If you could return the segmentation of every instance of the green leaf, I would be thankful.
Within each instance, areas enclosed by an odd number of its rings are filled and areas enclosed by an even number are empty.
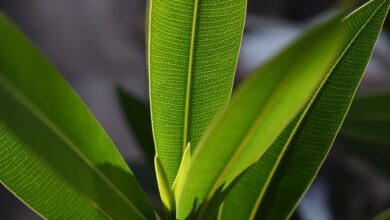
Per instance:
[[[389,6],[390,0],[375,0],[369,2],[344,20],[345,35],[340,47],[340,54],[334,59],[334,64],[329,76],[312,99],[301,116],[296,117],[261,158],[241,179],[237,186],[228,197],[223,206],[222,219],[234,219],[238,216],[245,219],[288,219],[294,210],[305,192],[312,182],[331,147],[347,112],[371,55]]]
[[[0,15],[0,119],[2,129],[0,147],[1,182],[32,207],[43,215],[61,219],[70,214],[62,211],[52,212],[60,207],[73,207],[72,201],[80,203],[92,214],[117,219],[154,219],[155,215],[145,196],[129,168],[109,138],[80,99],[56,71],[9,21],[4,16]],[[46,186],[38,191],[47,190],[45,195],[35,195],[36,188]],[[38,169],[31,172],[30,166],[34,166]],[[52,204],[47,201],[58,202]]]
[[[134,96],[130,94],[119,88],[118,87],[117,92],[121,105],[126,117],[129,127],[133,133],[135,138],[137,142],[144,154],[149,163],[153,164],[155,153],[154,147],[152,130],[149,106],[145,103],[138,99]]]
[[[175,180],[173,184],[173,191],[176,202],[180,197],[181,189],[182,189],[186,174],[187,174],[188,170],[191,160],[191,147],[189,142],[183,154],[183,156],[179,170]]]
[[[390,94],[378,94],[359,98],[355,99],[353,103],[341,131],[341,135],[357,141],[369,144],[379,145],[386,146],[390,146]]]
[[[67,219],[110,219],[104,212],[97,207],[95,203],[81,195],[61,179],[44,163],[27,149],[26,145],[19,140],[5,125],[0,118],[0,183],[11,191],[29,207],[34,210],[40,215],[49,219],[56,219],[60,218]]]
[[[172,190],[169,184],[167,176],[163,168],[158,156],[156,155],[154,160],[156,176],[158,184],[159,191],[162,203],[163,203],[164,208],[169,216],[173,215],[175,212],[175,202]]]
[[[192,1],[176,0],[154,0],[150,1],[149,24],[149,72],[152,119],[155,144],[157,153],[168,176],[169,181],[171,186],[177,174],[185,147],[190,141],[193,150],[197,147],[200,137],[216,114],[226,106],[230,96],[242,35],[246,11],[246,0],[225,1],[221,0],[196,0]]]
[[[180,220],[189,216],[193,211],[202,206],[201,210],[196,214],[199,219],[203,218],[204,211],[207,210],[208,203],[217,191],[222,187],[226,189],[242,172],[259,159],[261,155],[265,152],[275,139],[304,106],[318,87],[328,72],[332,59],[336,54],[335,46],[339,38],[339,18],[333,18],[317,26],[300,38],[296,42],[249,77],[240,87],[230,103],[228,108],[218,119],[202,139],[198,147],[194,153],[178,206],[178,216]]]
[[[303,114],[299,114],[278,137],[273,144],[255,164],[246,172],[227,197],[220,211],[221,219],[234,219],[238,217],[246,219],[254,219],[259,205],[265,194],[268,187],[270,187],[272,176],[276,174],[277,164],[280,163],[286,151],[286,147],[291,141],[292,136],[291,133],[295,132],[302,119]],[[239,208],[234,209],[234,212],[231,208],[238,205],[240,204]]]

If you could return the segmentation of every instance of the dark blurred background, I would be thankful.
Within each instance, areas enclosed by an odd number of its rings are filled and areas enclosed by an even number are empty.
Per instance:
[[[85,101],[110,136],[150,194],[152,200],[157,201],[152,171],[144,162],[144,157],[125,121],[115,89],[118,86],[147,103],[148,98],[145,44],[145,0],[55,0],[0,0],[0,9],[8,15],[52,62]],[[379,171],[362,157],[353,153],[346,145],[351,146],[351,142],[339,138],[324,165],[318,178],[300,205],[293,218],[307,220],[358,219],[369,219],[390,206],[390,181],[388,172]],[[250,71],[270,57],[298,34],[304,24],[308,23],[315,16],[326,11],[340,1],[332,0],[265,0],[261,1],[249,0],[247,22],[236,79],[239,83]],[[359,91],[359,95],[381,91],[390,92],[390,36],[383,31],[375,52]],[[0,185],[0,220],[40,219],[4,188]],[[384,152],[390,157],[390,150]],[[387,160],[385,166],[390,165]],[[153,183],[146,184],[149,180]]]

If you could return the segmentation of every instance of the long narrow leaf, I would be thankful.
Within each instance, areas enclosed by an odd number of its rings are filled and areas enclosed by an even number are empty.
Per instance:
[[[172,185],[178,171],[183,152],[188,143],[195,149],[202,134],[216,114],[227,104],[231,91],[243,29],[246,10],[246,0],[196,0],[192,1],[151,0],[149,16],[149,70],[151,109],[155,144],[157,153]]]
[[[0,119],[4,127],[3,131],[9,131],[14,138],[20,143],[19,148],[13,149],[7,141],[3,140],[0,146],[2,169],[1,181],[22,199],[43,215],[46,211],[37,209],[46,207],[47,201],[39,200],[40,196],[35,197],[28,196],[37,185],[43,186],[49,183],[44,176],[21,175],[28,170],[29,163],[14,164],[13,160],[22,161],[22,156],[32,153],[24,149],[30,150],[39,157],[31,155],[31,159],[38,160],[31,162],[52,170],[56,175],[48,178],[57,180],[56,176],[60,177],[61,184],[76,191],[88,201],[91,206],[98,207],[108,218],[123,219],[127,218],[136,219],[154,219],[154,213],[148,203],[144,194],[127,165],[109,138],[79,98],[53,68],[8,20],[4,16],[0,16]],[[68,194],[57,193],[56,184],[47,186],[54,201],[61,202],[62,198]],[[58,212],[56,218],[63,218],[64,213]],[[18,187],[18,182],[24,182],[26,187]],[[60,203],[55,205],[61,207],[67,204]],[[64,197],[64,202],[69,201]]]
[[[206,134],[203,138],[194,154],[184,185],[178,205],[178,216],[180,220],[187,217],[200,206],[203,208],[197,212],[197,217],[201,219],[210,201],[216,192],[234,182],[235,178],[251,165],[256,162],[288,124],[300,111],[324,78],[329,69],[332,58],[336,54],[335,46],[338,40],[339,32],[339,19],[334,18],[322,23],[297,40],[294,44],[253,74],[238,90],[227,109]]]
[[[389,6],[389,0],[375,0],[369,2],[344,20],[345,36],[340,47],[340,54],[336,58],[330,75],[324,83],[321,89],[312,99],[301,116],[296,118],[258,162],[242,177],[241,181],[228,197],[224,204],[221,216],[225,219],[236,219],[236,217],[254,219],[285,219],[289,218],[301,198],[313,180],[325,158],[342,123],[371,55]],[[233,206],[237,208],[232,211]]]

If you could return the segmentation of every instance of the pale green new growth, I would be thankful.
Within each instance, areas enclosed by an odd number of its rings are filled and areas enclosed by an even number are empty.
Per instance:
[[[184,181],[188,172],[188,170],[191,160],[191,146],[189,142],[183,154],[183,156],[178,173],[173,184],[173,191],[176,202],[180,198],[180,194],[182,190]]]
[[[169,184],[167,176],[165,172],[157,155],[156,155],[154,160],[156,176],[160,195],[161,200],[165,209],[166,209],[168,213],[174,213],[175,211],[175,202],[172,190]]]

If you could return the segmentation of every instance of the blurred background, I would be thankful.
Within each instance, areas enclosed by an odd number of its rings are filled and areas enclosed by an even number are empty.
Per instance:
[[[148,191],[151,198],[158,207],[158,199],[153,174],[153,168],[145,162],[145,155],[140,148],[137,140],[126,122],[126,112],[122,110],[120,99],[117,92],[118,87],[147,104],[148,98],[148,88],[145,47],[145,0],[55,0],[0,0],[0,9],[12,19],[58,69],[88,105],[128,162],[143,186]],[[360,219],[370,219],[390,207],[390,137],[390,133],[382,135],[383,141],[376,138],[361,138],[360,132],[352,123],[341,132],[317,179],[303,200],[293,218],[305,220]],[[236,78],[236,86],[253,69],[268,59],[300,33],[301,28],[317,15],[329,9],[340,1],[334,0],[249,0],[247,21]],[[378,106],[390,101],[390,27],[382,33],[358,93],[358,98],[381,94]],[[0,220],[41,219],[28,208],[0,185]],[[374,131],[377,124],[373,123],[365,124],[366,131]],[[382,121],[380,125],[389,127],[389,117],[387,123]],[[357,104],[356,111],[362,110]]]

